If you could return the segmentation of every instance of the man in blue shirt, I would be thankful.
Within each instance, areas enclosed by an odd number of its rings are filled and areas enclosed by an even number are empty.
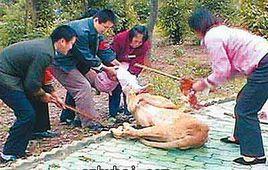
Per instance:
[[[97,12],[93,17],[73,21],[66,23],[78,33],[77,41],[68,57],[64,57],[64,56],[56,58],[54,62],[54,68],[53,72],[55,77],[61,82],[67,90],[66,104],[74,106],[79,110],[87,114],[87,117],[80,117],[82,122],[82,126],[89,126],[90,128],[99,127],[98,120],[100,118],[94,107],[93,97],[91,92],[94,79],[94,77],[90,77],[89,73],[93,70],[97,72],[104,71],[106,72],[109,78],[115,80],[116,76],[115,68],[105,66],[108,64],[114,64],[115,54],[109,47],[103,45],[104,39],[103,34],[114,26],[116,18],[115,14],[110,10],[105,9]],[[67,110],[64,110],[61,116],[61,122],[67,122],[68,119],[74,119],[74,114]]]

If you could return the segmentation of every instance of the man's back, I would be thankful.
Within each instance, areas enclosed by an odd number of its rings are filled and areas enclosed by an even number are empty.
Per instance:
[[[9,87],[16,90],[20,90],[22,81],[26,78],[29,73],[29,67],[34,67],[36,70],[36,74],[43,71],[43,68],[47,67],[50,63],[52,58],[54,55],[54,50],[51,39],[42,39],[27,41],[20,42],[9,46],[3,49],[3,50],[0,54],[0,83]],[[40,64],[42,67],[40,68]]]

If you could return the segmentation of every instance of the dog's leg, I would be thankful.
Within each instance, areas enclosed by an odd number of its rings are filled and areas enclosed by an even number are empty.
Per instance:
[[[112,128],[110,131],[115,138],[120,139],[124,137],[123,126],[119,126],[118,128]]]
[[[154,126],[144,128],[140,129],[135,129],[128,124],[129,123],[124,123],[123,125],[124,127],[124,131],[125,135],[131,138],[142,138],[149,139],[157,141],[165,141],[166,137],[166,133],[163,132],[161,128]]]

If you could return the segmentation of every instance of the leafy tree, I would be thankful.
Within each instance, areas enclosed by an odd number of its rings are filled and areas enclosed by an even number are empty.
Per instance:
[[[175,0],[169,0],[171,1],[163,2],[161,3],[160,10],[159,18],[160,24],[160,28],[162,28],[168,35],[169,39],[170,39],[172,44],[179,44],[183,42],[183,38],[184,34],[188,28],[188,22],[187,24],[188,17],[190,12],[193,7],[193,2],[190,0],[189,1],[185,0],[179,0],[181,1]]]
[[[19,0],[19,2],[12,5],[12,8],[10,8],[7,10],[6,11],[6,15],[3,16],[2,21],[3,19],[3,24],[0,25],[0,46],[4,47],[11,44],[28,38],[27,37],[26,33],[27,31],[27,26],[25,23],[25,13],[24,8],[25,10],[25,1],[23,0]]]
[[[249,29],[255,33],[265,37],[268,38],[268,1],[264,0],[255,1],[247,0],[242,0],[241,3],[241,12],[240,16],[241,16],[239,22],[240,20],[241,25],[245,26]]]

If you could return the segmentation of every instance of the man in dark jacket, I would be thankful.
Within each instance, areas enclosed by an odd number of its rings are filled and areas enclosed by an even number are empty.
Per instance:
[[[76,40],[76,32],[68,26],[60,26],[54,30],[50,37],[45,39],[39,39],[28,41],[19,42],[3,49],[3,50],[0,54],[0,99],[11,108],[12,108],[17,119],[10,130],[9,135],[3,149],[3,152],[0,157],[0,162],[5,162],[14,160],[25,155],[25,150],[32,135],[35,122],[36,113],[29,99],[29,97],[38,99],[48,103],[54,103],[59,107],[64,108],[64,104],[53,89],[50,93],[46,93],[42,87],[46,68],[52,63],[52,61],[58,53],[67,54],[72,47]]]
[[[116,75],[114,67],[108,67],[104,64],[110,64],[115,59],[115,55],[111,49],[107,45],[104,40],[103,34],[114,26],[116,18],[114,13],[110,10],[105,9],[97,12],[94,16],[90,18],[86,18],[79,20],[72,21],[67,24],[71,27],[77,32],[78,36],[77,41],[74,47],[71,51],[69,57],[56,58],[53,71],[55,77],[61,82],[68,91],[66,99],[66,104],[74,106],[79,110],[87,114],[90,118],[82,117],[82,126],[87,127],[93,128],[101,126],[98,123],[99,115],[96,111],[94,107],[94,103],[93,98],[91,91],[93,84],[93,78],[88,73],[94,70],[95,72],[105,71],[110,79],[115,79]],[[75,114],[67,110],[62,112],[61,119],[62,122],[67,122],[69,118],[73,121]]]

